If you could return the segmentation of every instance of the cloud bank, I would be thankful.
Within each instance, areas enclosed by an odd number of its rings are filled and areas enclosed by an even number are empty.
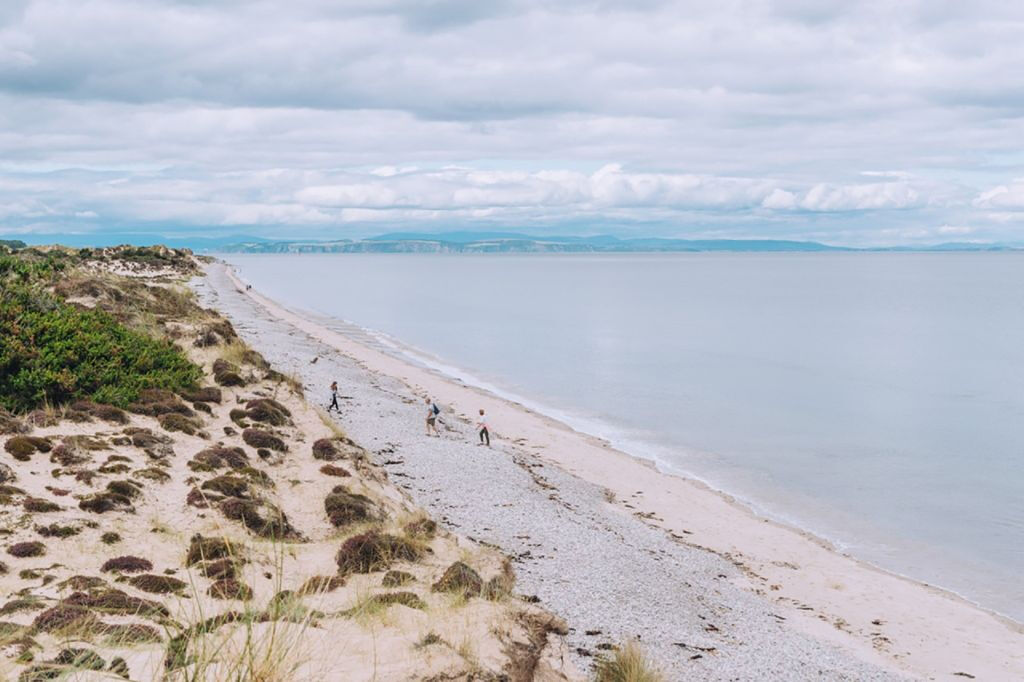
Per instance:
[[[655,0],[545,3],[523,0],[359,1],[7,0],[0,9],[0,233],[30,235],[111,230],[257,234],[270,237],[359,237],[391,228],[435,230],[495,227],[531,232],[806,238],[851,244],[941,241],[958,238],[1024,241],[1024,88],[1022,84],[1024,8],[1016,3],[729,1],[706,5]]]

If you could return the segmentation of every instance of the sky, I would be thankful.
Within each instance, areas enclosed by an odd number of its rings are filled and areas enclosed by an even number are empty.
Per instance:
[[[281,239],[359,238],[392,231],[509,230],[541,235],[586,234],[696,238],[802,239],[857,246],[976,241],[1024,242],[1024,2],[984,0],[666,2],[651,0],[3,0],[0,4],[0,236],[40,242],[61,234],[250,235]]]

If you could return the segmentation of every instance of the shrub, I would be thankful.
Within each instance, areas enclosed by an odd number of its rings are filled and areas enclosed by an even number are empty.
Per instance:
[[[121,615],[136,615],[149,618],[162,619],[169,616],[169,609],[160,603],[132,596],[120,590],[111,589],[101,591],[87,592],[75,592],[63,601],[67,605],[83,607],[102,613]]]
[[[631,642],[616,650],[612,655],[599,658],[595,666],[595,682],[664,682],[665,678],[661,672],[656,669],[646,654],[636,643]]]
[[[242,377],[238,366],[222,358],[218,358],[213,364],[212,368],[215,382],[219,385],[228,387],[241,386],[245,386],[247,382]]]
[[[60,511],[62,508],[58,504],[42,498],[31,497],[27,497],[22,504],[24,510],[28,512],[37,513],[46,513]]]
[[[101,514],[113,510],[132,510],[131,499],[125,496],[114,492],[106,491],[107,492],[95,493],[84,498],[79,503],[79,508],[83,510]]]
[[[27,286],[7,287],[0,308],[0,336],[6,341],[0,349],[0,404],[11,410],[31,410],[45,403],[64,404],[80,398],[125,407],[135,401],[143,389],[154,387],[181,390],[194,386],[202,372],[169,341],[154,339],[126,327],[103,310],[78,308],[59,301],[51,295]]]
[[[35,531],[44,537],[51,537],[64,538],[78,535],[81,531],[80,527],[63,525],[55,523],[46,526],[37,526]]]
[[[244,584],[232,578],[226,578],[214,582],[208,589],[208,594],[212,597],[218,599],[224,599],[247,600],[251,599],[253,595],[251,588]]]
[[[298,591],[298,595],[313,594],[331,592],[345,585],[346,581],[345,576],[314,576],[305,581]]]
[[[330,464],[326,464],[320,468],[320,472],[328,476],[341,477],[349,477],[352,475],[347,470],[341,467]]]
[[[340,527],[363,521],[378,519],[380,515],[371,499],[363,495],[351,493],[342,486],[336,486],[326,497],[324,501],[324,508],[329,520],[333,526]]]
[[[439,592],[459,593],[468,596],[479,596],[483,589],[483,581],[475,570],[460,560],[451,565],[437,582],[432,585],[432,591]]]
[[[167,413],[159,416],[158,420],[162,428],[171,432],[182,432],[188,435],[195,435],[198,429],[197,423],[193,420],[179,413]]]
[[[2,407],[0,407],[0,434],[19,434],[27,432],[29,428],[26,424],[12,415]]]
[[[149,560],[131,555],[126,555],[107,560],[101,567],[101,572],[109,572],[114,571],[124,573],[138,573],[152,570],[153,566]]]
[[[124,480],[117,480],[108,482],[106,487],[109,492],[131,499],[135,499],[141,495],[141,486],[132,481]]]
[[[268,503],[262,503],[236,497],[229,497],[219,502],[219,508],[226,518],[233,520],[240,521],[248,528],[261,537],[276,539],[295,539],[300,537],[299,533],[291,526],[284,512],[275,506]]]
[[[197,534],[191,538],[188,552],[186,558],[186,566],[191,566],[200,562],[234,557],[238,553],[236,547],[225,538],[207,537]]]
[[[200,563],[201,571],[204,576],[213,580],[234,579],[237,575],[237,565],[234,559],[219,559],[219,560]]]
[[[193,390],[186,390],[181,392],[181,396],[190,402],[215,403],[219,404],[222,400],[222,393],[220,389],[216,387],[204,387]]]
[[[246,428],[243,432],[243,439],[245,443],[255,448],[266,448],[280,452],[287,452],[287,447],[282,439],[264,430],[255,428]]]
[[[7,552],[12,556],[19,558],[39,557],[45,554],[45,546],[42,542],[36,541],[30,541],[13,544],[7,548]]]
[[[414,593],[405,591],[399,591],[372,595],[352,609],[347,612],[348,615],[352,615],[362,611],[372,611],[378,608],[386,608],[391,605],[398,604],[411,608],[422,610],[426,610],[427,605],[419,596]]]
[[[290,423],[291,412],[283,405],[273,399],[265,398],[249,400],[246,404],[246,414],[248,418],[254,421],[266,423],[275,426],[282,426]]]
[[[85,413],[97,418],[110,422],[124,425],[129,423],[129,419],[126,413],[119,408],[112,405],[104,405],[95,403],[91,401],[83,400],[74,402],[71,406],[72,410]]]
[[[65,588],[78,591],[83,590],[93,590],[106,587],[106,582],[102,579],[97,577],[80,575],[74,575],[58,583],[58,587]]]
[[[396,587],[405,585],[414,581],[415,579],[413,575],[405,571],[389,570],[384,576],[381,584],[385,587]]]
[[[189,463],[190,468],[200,471],[203,466],[212,469],[219,469],[227,466],[233,469],[240,469],[248,466],[248,456],[242,448],[236,447],[212,446],[197,453]]]
[[[28,461],[33,454],[37,452],[50,452],[52,446],[49,440],[40,437],[26,436],[17,436],[8,439],[3,448],[17,460],[22,461]]]
[[[53,663],[79,670],[103,670],[106,666],[105,660],[91,650],[78,648],[68,648],[60,651],[58,655],[54,659]]]
[[[333,439],[325,438],[314,442],[312,447],[313,457],[316,459],[330,462],[342,458],[342,455],[334,443]]]
[[[428,518],[423,518],[409,522],[402,528],[408,535],[415,538],[430,539],[435,537],[437,530],[437,526],[436,522]]]
[[[350,537],[343,543],[336,556],[336,563],[341,574],[358,573],[368,573],[386,569],[395,561],[401,560],[414,561],[420,557],[420,550],[414,544],[403,538],[374,531]]]
[[[160,594],[179,592],[187,587],[187,583],[183,581],[169,576],[152,574],[144,574],[130,578],[128,582],[134,587],[145,592]]]
[[[224,475],[205,481],[201,486],[201,490],[210,490],[221,494],[228,497],[244,497],[248,494],[249,488],[248,482],[244,479],[233,476]]]
[[[101,536],[101,541],[105,544],[115,544],[121,541],[121,537],[119,533],[115,532],[104,532]]]

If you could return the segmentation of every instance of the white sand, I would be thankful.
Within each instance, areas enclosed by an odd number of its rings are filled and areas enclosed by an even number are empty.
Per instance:
[[[538,545],[533,555],[552,549],[537,539],[572,515],[588,517],[571,531],[562,526],[546,538],[550,543],[570,532],[587,534],[584,551],[619,533],[618,546],[643,537],[624,554],[636,560],[619,567],[594,555],[549,561],[526,559],[518,569],[576,629],[570,642],[593,642],[581,631],[593,622],[574,622],[588,612],[576,603],[591,598],[621,612],[610,626],[622,635],[648,633],[644,640],[671,671],[712,680],[733,676],[784,679],[882,679],[899,674],[928,679],[1024,679],[1024,628],[948,593],[887,573],[843,554],[805,533],[767,520],[698,482],[661,473],[646,463],[521,406],[403,362],[305,318],[244,287],[222,265],[214,265],[205,288],[214,290],[217,305],[276,366],[297,371],[314,391],[344,375],[343,392],[356,398],[346,402],[345,428],[358,438],[385,441],[384,456],[405,460],[395,472],[411,478],[407,487],[421,504],[463,526],[458,531],[500,544],[507,551]],[[470,425],[457,422],[442,440],[422,438],[419,395],[429,395],[465,420],[482,406],[498,434],[496,454],[466,467],[464,438],[472,438]],[[517,483],[516,470],[528,479],[507,507],[526,507],[541,492],[529,518],[496,516],[491,512]],[[671,622],[681,612],[702,609],[721,620],[707,629],[709,615],[697,614],[697,622]],[[636,587],[653,581],[646,597],[661,594],[661,602],[647,605]],[[607,593],[575,592],[582,582]],[[601,488],[615,493],[614,506],[603,501]],[[574,583],[557,584],[559,574],[574,576]],[[617,598],[614,591],[625,581],[630,587]],[[716,648],[697,659],[698,646]],[[273,344],[271,329],[288,339]],[[647,554],[663,554],[651,567]],[[559,605],[559,591],[573,596]],[[487,491],[479,500],[473,496],[475,488]],[[667,640],[650,642],[651,635]]]

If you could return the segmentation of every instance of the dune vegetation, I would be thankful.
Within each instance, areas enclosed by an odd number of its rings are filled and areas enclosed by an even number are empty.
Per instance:
[[[515,577],[508,559],[492,548],[450,534],[425,515],[374,463],[374,455],[346,436],[343,427],[307,403],[298,384],[245,345],[225,318],[198,306],[183,281],[199,272],[198,260],[185,250],[121,247],[101,250],[27,249],[0,254],[0,591],[8,597],[0,606],[0,678],[29,682],[89,672],[96,679],[245,680],[557,680],[578,679],[564,654],[565,623],[515,594]]]

